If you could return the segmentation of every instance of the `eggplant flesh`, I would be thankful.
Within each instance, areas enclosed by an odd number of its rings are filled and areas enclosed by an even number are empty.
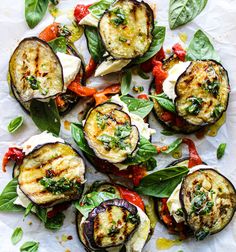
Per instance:
[[[106,192],[115,194],[118,197],[116,198],[121,198],[121,196],[118,188],[117,185],[107,182],[95,181],[92,186],[91,189],[91,191],[102,192]]]
[[[14,86],[14,90],[18,95],[22,102],[26,102],[35,99],[45,99],[50,97],[54,97],[62,92],[64,84],[63,79],[63,73],[61,64],[58,58],[49,45],[44,41],[36,37],[30,37],[32,38],[27,38],[21,41],[11,57],[9,64],[9,69],[11,80],[12,85]]]
[[[136,207],[127,201],[123,199],[115,199],[113,200],[108,200],[102,203],[91,211],[83,226],[83,233],[87,243],[92,250],[96,250],[104,248],[115,247],[122,245],[125,243],[137,228],[140,222],[140,220],[138,216],[138,212]],[[131,217],[135,217],[135,221],[131,221]]]
[[[109,102],[97,106],[89,112],[85,122],[84,129],[85,137],[91,149],[93,149],[95,153],[98,158],[106,160],[112,163],[120,163],[126,159],[137,148],[139,140],[139,134],[138,130],[136,126],[131,125],[131,120],[128,114],[121,110],[122,107],[114,103],[109,103]]]
[[[100,35],[107,51],[113,58],[118,59],[132,59],[145,54],[148,50],[152,42],[152,35],[154,20],[153,16],[153,12],[149,5],[143,2],[139,2],[135,0],[118,0],[104,13],[99,22],[99,26],[98,27]]]
[[[80,198],[82,192],[84,179],[85,168],[83,160],[73,148],[67,144],[56,142],[58,143],[49,143],[36,148],[24,158],[22,164],[17,167],[19,170],[18,183],[21,190],[33,203],[42,207],[50,207],[59,203],[66,202]],[[56,187],[46,187],[41,181],[47,179],[54,183],[54,181],[62,181],[57,192],[50,190]],[[65,181],[71,185],[65,190],[61,191],[61,188],[66,184],[63,184]]]
[[[68,113],[78,102],[80,99],[80,97],[76,94],[68,89],[66,89],[66,91],[58,95],[63,101],[64,102],[63,106],[58,106],[58,110],[60,115],[64,115]],[[12,81],[11,82],[11,86],[10,84],[11,90],[15,98],[20,104],[25,111],[26,113],[30,114],[30,107],[31,101],[23,101],[19,95]],[[79,72],[79,73],[76,78],[78,79],[81,85],[84,85],[84,66],[81,60],[81,66]],[[70,46],[67,46],[67,53],[73,55],[77,57],[80,57],[78,53]]]
[[[230,181],[221,174],[213,169],[201,169],[187,175],[183,180],[180,191],[180,201],[186,218],[186,222],[194,232],[195,236],[198,240],[204,239],[206,235],[216,233],[220,231],[229,224],[235,212],[236,208],[236,192],[234,187]]]
[[[166,111],[165,109],[161,107],[156,99],[151,98],[154,104],[153,109],[154,114],[157,118],[160,123],[165,127],[178,133],[189,134],[197,131],[202,127],[195,125],[191,124],[182,118],[175,115],[172,115],[178,120],[174,121],[170,120],[171,121],[167,121],[163,119],[163,116]],[[179,63],[179,58],[175,55],[173,55],[166,59],[163,63],[163,70],[168,71],[174,66],[174,65]],[[154,82],[151,86],[150,90],[150,94],[152,95],[156,95],[155,86]],[[177,124],[177,121],[181,121],[181,126]]]
[[[215,123],[221,117],[223,113],[227,108],[230,90],[228,76],[227,72],[222,65],[216,62],[211,60],[205,61],[196,61],[192,62],[185,72],[179,77],[176,83],[175,90],[177,96],[175,100],[175,104],[178,115],[183,118],[189,123],[193,125],[202,126]]]

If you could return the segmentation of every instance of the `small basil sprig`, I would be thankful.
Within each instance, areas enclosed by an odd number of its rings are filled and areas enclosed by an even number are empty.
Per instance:
[[[169,99],[165,93],[161,93],[161,94],[154,95],[150,95],[148,96],[154,99],[156,99],[160,106],[166,110],[171,112],[174,113],[176,112],[175,106],[173,102]]]
[[[160,133],[163,135],[167,136],[171,136],[175,134],[176,134],[176,132],[168,130],[162,130]]]
[[[35,205],[31,202],[30,202],[27,207],[24,214],[24,218],[28,216],[28,215],[31,211],[34,206]]]
[[[93,4],[89,7],[89,12],[94,16],[98,18],[100,18],[103,14],[110,6],[112,4],[116,1],[114,0],[101,0]]]
[[[80,149],[84,152],[90,155],[90,156],[94,156],[94,154],[93,150],[89,147],[87,142],[84,136],[83,128],[82,124],[76,123],[72,123],[71,126],[71,134],[73,139]]]
[[[194,34],[194,36],[190,42],[190,43],[187,49],[186,61],[203,60],[214,59],[212,60],[220,61],[220,58],[216,52],[211,42],[207,36],[203,31],[199,30]]]
[[[13,245],[15,245],[22,239],[23,235],[23,231],[21,227],[17,227],[14,231],[11,237],[11,241]]]
[[[98,34],[97,28],[95,27],[86,26],[84,31],[87,42],[89,52],[92,58],[97,62],[101,61],[105,52],[105,49],[101,40],[101,39]]]
[[[20,248],[20,252],[37,252],[39,247],[39,242],[32,241],[28,241],[24,243]]]
[[[16,177],[9,182],[3,190],[0,196],[0,213],[1,211],[6,212],[18,212],[23,210],[24,209],[20,206],[16,205],[13,203],[16,199],[18,196],[16,190],[18,184],[17,179]]]
[[[30,106],[30,111],[31,117],[34,122],[38,128],[42,131],[48,131],[56,135],[59,135],[61,123],[60,122],[60,116],[55,102],[52,98],[49,102],[43,102],[33,99]]]
[[[65,217],[64,213],[60,212],[59,211],[56,215],[51,218],[47,218],[47,221],[44,223],[45,227],[45,228],[56,231],[60,229],[63,224]]]
[[[121,94],[123,95],[127,95],[129,93],[132,80],[132,74],[130,69],[128,69],[123,73],[121,83]]]
[[[173,191],[181,181],[184,175],[185,176],[189,171],[188,167],[183,166],[174,166],[157,171],[146,176],[142,179],[138,187],[135,188],[136,191],[141,194],[160,198],[169,197]]]
[[[121,99],[123,102],[127,104],[129,112],[130,112],[139,116],[143,118],[145,118],[151,111],[153,107],[153,102],[149,101],[150,100],[139,99],[127,96],[122,96]]]
[[[8,129],[9,133],[13,133],[14,132],[22,126],[23,122],[23,117],[21,116],[19,116],[11,120],[9,124],[8,125]]]
[[[67,48],[67,44],[66,39],[65,37],[59,37],[55,39],[48,42],[48,43],[52,48],[55,53],[59,52],[64,53],[66,53]]]
[[[171,29],[174,29],[187,23],[193,20],[196,16],[200,14],[205,7],[208,1],[209,0],[170,0],[169,5],[169,25]]]
[[[25,0],[25,17],[28,25],[31,29],[35,27],[43,18],[46,12],[48,6],[49,0]]]
[[[154,28],[152,33],[153,37],[151,45],[148,51],[142,56],[137,58],[132,61],[133,64],[140,64],[148,60],[154,56],[161,48],[164,42],[165,38],[166,28],[162,26],[158,26],[155,22]]]
[[[226,147],[228,145],[225,143],[221,143],[218,148],[217,151],[217,159],[220,159],[224,156]]]

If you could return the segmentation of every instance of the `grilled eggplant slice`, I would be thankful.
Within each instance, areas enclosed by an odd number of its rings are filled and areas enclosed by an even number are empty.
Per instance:
[[[202,240],[209,234],[214,234],[222,230],[231,220],[235,212],[236,208],[236,192],[234,187],[230,181],[221,174],[213,169],[200,169],[196,171],[187,175],[183,180],[180,191],[180,198],[181,204],[185,214],[187,224],[189,225],[194,232],[195,236],[198,240]]]
[[[58,95],[64,101],[64,105],[62,106],[58,106],[58,108],[60,115],[64,115],[68,113],[78,102],[80,98],[78,95],[68,89],[64,92]],[[11,81],[11,90],[13,94],[16,99],[20,104],[25,111],[26,113],[30,114],[30,107],[31,101],[22,101],[15,87]],[[82,86],[83,85],[85,84],[84,71],[84,65],[81,59],[81,65],[79,73],[76,78],[78,79]],[[67,53],[75,56],[81,58],[77,52],[70,46],[67,46]]]
[[[215,123],[222,115],[222,113],[226,110],[228,103],[230,89],[227,71],[223,67],[222,65],[212,60],[205,61],[196,61],[192,62],[185,72],[181,75],[177,81],[175,88],[176,94],[177,96],[175,100],[176,109],[179,116],[184,118],[187,122],[193,125],[202,126]]]
[[[83,160],[73,148],[67,144],[58,142],[56,143],[49,143],[36,148],[24,158],[22,163],[19,167],[19,173],[18,180],[19,186],[22,191],[33,203],[42,207],[50,207],[59,203],[70,201],[79,198],[82,192],[84,179],[85,168]]]
[[[21,41],[17,48],[15,50],[10,60],[9,65],[9,70],[12,84],[19,97],[22,102],[26,102],[35,99],[45,99],[50,97],[54,97],[62,92],[64,84],[63,81],[63,73],[61,64],[58,58],[49,45],[44,41],[36,37],[30,37],[32,38],[27,38]]]
[[[173,132],[188,134],[195,132],[201,128],[201,127],[196,125],[192,125],[182,118],[174,114],[172,114],[171,118],[168,120],[165,119],[165,116],[166,110],[161,107],[156,99],[152,99],[152,100],[154,104],[153,110],[154,114],[159,122],[165,127],[169,129],[175,131]],[[179,63],[179,58],[175,55],[173,55],[166,59],[163,63],[163,69],[166,71],[170,71],[168,70],[174,66],[174,65]],[[155,85],[153,82],[150,89],[150,93],[151,95],[155,95],[156,94],[155,89]]]
[[[139,133],[137,127],[131,125],[131,120],[128,114],[121,110],[122,107],[114,103],[109,103],[109,102],[97,106],[89,112],[85,122],[84,129],[85,137],[89,145],[94,151],[97,157],[108,161],[112,163],[119,163],[123,161],[137,148],[139,140]]]
[[[113,58],[118,59],[132,59],[145,54],[148,50],[151,44],[152,40],[152,32],[154,24],[153,12],[149,5],[143,2],[139,2],[135,0],[118,0],[104,13],[99,22],[98,29],[103,42],[105,47],[107,51]]]
[[[137,208],[124,199],[115,199],[113,200],[108,200],[102,203],[97,207],[90,212],[88,217],[84,224],[84,236],[90,248],[97,249],[119,246],[126,242],[133,233],[137,228],[140,222]]]
[[[114,184],[107,182],[95,181],[92,186],[91,189],[91,191],[102,192],[107,192],[115,194],[118,197],[116,198],[121,198],[120,192],[115,184]]]

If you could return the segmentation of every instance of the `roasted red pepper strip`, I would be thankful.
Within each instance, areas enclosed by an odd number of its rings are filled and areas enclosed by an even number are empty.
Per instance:
[[[82,19],[87,15],[89,14],[89,10],[88,9],[91,5],[92,4],[88,5],[79,4],[75,7],[74,12],[74,16],[77,22],[80,22],[81,20]]]
[[[144,211],[145,211],[145,207],[142,199],[137,193],[126,188],[122,186],[118,186],[118,189],[121,195],[121,199],[122,198],[135,205],[142,209]]]
[[[75,93],[79,96],[83,96],[87,97],[92,96],[98,91],[94,88],[90,88],[85,86],[82,86],[79,82],[73,81],[67,88]]]
[[[65,101],[60,97],[62,96],[57,96],[55,99],[57,107],[61,108],[65,106]]]
[[[172,48],[172,49],[174,53],[181,61],[185,61],[186,52],[183,48],[179,43],[176,43]]]
[[[149,98],[147,94],[141,94],[136,97],[139,99],[149,100]]]
[[[6,172],[6,167],[7,163],[11,160],[15,161],[17,164],[21,164],[22,161],[25,155],[24,154],[21,149],[16,148],[12,147],[10,148],[9,148],[7,152],[5,154],[3,158],[2,165],[2,171],[5,172]]]
[[[100,91],[95,94],[94,93],[94,98],[96,102],[96,105],[102,104],[103,103],[109,99],[110,98],[106,95],[112,94],[116,94],[120,92],[120,84],[114,84],[110,86],[101,91]]]
[[[55,206],[53,206],[53,209],[48,212],[47,215],[48,218],[53,218],[56,214],[65,210],[72,204],[70,203],[66,202]]]
[[[152,71],[154,64],[153,64],[155,60],[157,61],[161,61],[165,59],[165,53],[163,47],[162,47],[158,53],[148,60],[140,65],[141,69],[145,72],[147,73]]]
[[[48,26],[39,34],[39,38],[43,40],[48,42],[49,41],[53,40],[53,39],[57,38],[58,35],[59,25],[58,23],[54,23]]]
[[[152,71],[152,73],[155,79],[156,93],[159,94],[163,92],[163,85],[162,87],[164,80],[168,77],[168,73],[167,72],[163,70],[162,66],[162,62],[158,61],[154,61],[155,63],[155,65]]]
[[[185,138],[183,138],[183,144],[184,142],[187,146],[188,144],[189,152],[189,163],[188,167],[191,168],[197,165],[203,164],[202,163],[202,161],[197,151],[194,143],[191,139]]]
[[[94,58],[90,58],[89,64],[86,66],[85,71],[85,78],[87,79],[91,77],[94,73],[96,69],[97,65],[97,63],[92,59]]]
[[[139,185],[142,178],[146,176],[146,168],[144,167],[142,167],[138,165],[134,165],[129,168],[132,170],[132,177],[133,183],[136,187],[137,186]]]

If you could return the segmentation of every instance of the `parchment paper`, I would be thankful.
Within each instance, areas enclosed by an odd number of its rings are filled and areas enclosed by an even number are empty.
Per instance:
[[[216,167],[235,184],[236,180],[236,155],[235,151],[236,145],[236,68],[235,64],[236,50],[236,0],[209,0],[206,8],[194,21],[174,31],[168,30],[168,0],[150,0],[149,2],[156,5],[158,23],[167,27],[167,31],[165,43],[165,49],[170,48],[175,43],[180,41],[179,34],[184,32],[189,36],[186,46],[196,30],[201,29],[208,34],[221,58],[223,64],[228,71],[231,85],[231,95],[227,115],[227,120],[216,137],[205,137],[199,141],[193,134],[192,138],[196,144],[202,159],[210,165]],[[36,35],[54,20],[48,12],[40,24],[32,31],[28,28],[24,18],[24,0],[0,0],[0,7],[0,128],[0,158],[1,160],[9,145],[23,142],[31,136],[39,132],[28,115],[24,112],[16,101],[10,96],[6,78],[9,58],[14,49],[22,38]],[[73,206],[65,212],[66,218],[63,226],[60,231],[54,232],[46,230],[37,218],[30,214],[23,222],[23,214],[9,213],[0,213],[0,252],[7,252],[19,251],[19,247],[26,241],[32,240],[40,242],[39,252],[51,252],[55,251],[62,252],[68,249],[72,252],[85,251],[77,238],[74,222],[75,216]],[[236,223],[234,218],[228,227],[221,232],[200,242],[191,239],[169,249],[168,251],[201,252],[236,251]],[[158,251],[156,244],[157,239],[161,237],[175,239],[175,237],[167,234],[166,229],[158,222],[153,236],[144,249],[145,252],[153,252]],[[59,18],[65,22],[69,22],[67,16],[77,3],[89,4],[93,1],[62,0],[58,7],[63,10],[63,17]],[[158,131],[152,140],[159,144],[168,144],[177,136],[166,137],[159,133],[162,128],[151,114],[150,119],[150,125]],[[9,121],[19,115],[24,115],[24,126],[14,134],[8,134],[7,127]],[[97,80],[91,79],[89,86],[103,87],[118,81],[116,75],[112,77],[107,77]],[[22,226],[24,233],[23,240],[14,247],[11,243],[10,238],[13,231],[17,226]],[[98,173],[87,163],[87,173],[88,185],[95,179],[108,177]],[[84,55],[86,63],[89,57],[84,37],[76,42],[77,49]],[[220,162],[216,158],[216,149],[221,142],[227,142],[226,154]],[[0,192],[11,178],[11,167],[6,174],[0,173]],[[158,169],[165,167],[174,158],[158,155]],[[61,120],[77,121],[80,104],[72,112]],[[62,121],[61,137],[72,143],[69,130],[64,129]],[[144,85],[148,91],[148,82],[135,76],[133,84]],[[61,240],[64,235],[72,235],[74,239],[65,242]],[[183,156],[188,152],[184,148]],[[32,225],[28,225],[31,220]]]

